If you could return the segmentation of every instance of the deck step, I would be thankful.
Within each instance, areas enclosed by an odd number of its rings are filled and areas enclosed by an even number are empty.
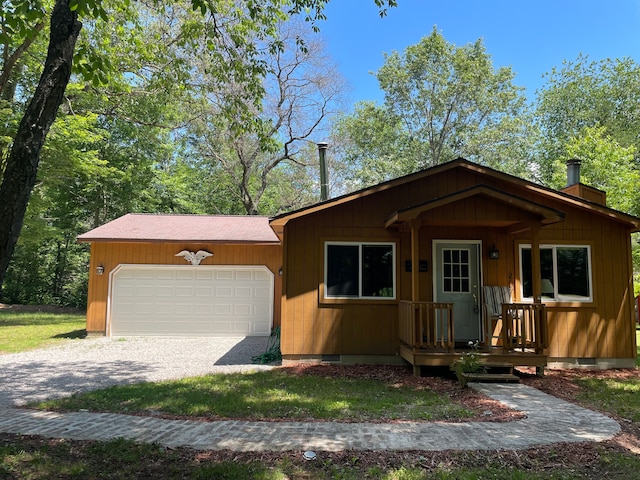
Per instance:
[[[513,375],[514,367],[513,363],[489,362],[482,362],[481,360],[480,364],[485,368],[487,374],[509,374]]]
[[[520,379],[515,375],[507,373],[463,373],[464,376],[467,382],[492,383],[518,383]]]

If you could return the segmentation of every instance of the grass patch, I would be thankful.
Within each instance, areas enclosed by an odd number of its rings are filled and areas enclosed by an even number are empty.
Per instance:
[[[47,346],[69,339],[86,337],[86,317],[82,314],[69,314],[32,312],[13,312],[9,310],[0,310],[0,353],[14,353]]]
[[[87,478],[98,479],[125,478],[129,479],[144,478],[164,479],[175,478],[206,479],[216,478],[235,479],[263,478],[267,479],[281,479],[285,477],[274,475],[264,475],[269,472],[266,466],[257,462],[241,464],[236,464],[230,461],[217,463],[207,462],[199,462],[197,458],[185,459],[183,452],[170,450],[151,444],[139,444],[120,439],[107,442],[77,442],[61,440],[39,440],[31,437],[13,436],[0,443],[0,478],[21,478],[38,479],[61,478]]]
[[[82,409],[120,413],[159,413],[178,416],[225,418],[308,420],[365,421],[378,420],[452,420],[470,417],[473,413],[443,396],[430,390],[408,386],[398,386],[379,380],[371,379],[328,377],[289,374],[286,370],[276,369],[249,373],[211,375],[174,381],[110,387],[102,390],[79,394],[69,398],[39,403],[38,408],[73,411]]]
[[[593,378],[589,377],[581,378],[577,378],[576,382],[582,389],[578,396],[578,400],[585,405],[590,405],[597,409],[611,413],[634,422],[640,422],[640,376],[626,378]]]
[[[585,445],[585,451],[579,455],[582,463],[563,455],[562,450],[554,451],[552,447],[520,452],[318,452],[318,460],[310,462],[303,460],[300,451],[268,454],[251,452],[200,452],[183,448],[169,449],[153,444],[138,444],[125,440],[115,440],[107,442],[81,442],[4,434],[0,434],[0,478],[43,479],[59,478],[124,479],[151,478],[158,480],[185,478],[193,479],[262,480],[308,479],[321,480],[337,479],[354,480],[365,478],[377,480],[550,480],[612,478],[636,478],[640,463],[640,457],[622,454],[603,445],[593,444]]]

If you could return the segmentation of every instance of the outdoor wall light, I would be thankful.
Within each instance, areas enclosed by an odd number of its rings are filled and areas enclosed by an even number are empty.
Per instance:
[[[499,250],[493,245],[489,251],[489,258],[492,259],[499,259],[499,254],[500,256]]]
[[[104,269],[103,265],[100,265],[96,267],[96,274],[99,275],[103,275],[104,271]]]

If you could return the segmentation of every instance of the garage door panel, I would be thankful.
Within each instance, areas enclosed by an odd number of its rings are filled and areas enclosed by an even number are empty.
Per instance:
[[[237,287],[234,292],[234,296],[237,298],[250,298],[252,293],[252,291],[251,287]]]
[[[252,311],[253,310],[252,305],[246,304],[236,304],[234,310],[234,315],[239,316],[246,316],[251,315]]]
[[[177,286],[175,289],[175,296],[180,297],[193,297],[194,295],[194,288],[191,286]]]
[[[231,287],[216,287],[215,290],[215,296],[219,298],[225,298],[225,297],[229,298],[233,296],[233,288]]]
[[[156,306],[155,315],[162,317],[173,317],[175,314],[175,305],[172,303],[157,303]]]
[[[270,314],[269,309],[267,305],[260,304],[256,304],[255,306],[254,304],[254,314],[259,317],[265,318]]]
[[[226,316],[231,315],[232,310],[232,306],[229,304],[216,303],[214,306],[214,313],[219,316]]]
[[[272,277],[271,276],[270,272],[261,270],[256,270],[254,273],[255,280],[265,282],[270,282]]]
[[[160,280],[174,280],[175,278],[175,272],[170,270],[158,270],[156,273],[156,278]]]
[[[193,314],[193,304],[177,303],[176,302],[175,307],[176,321],[183,320],[183,319],[188,320],[188,317],[184,317]]]
[[[199,280],[213,280],[214,278],[214,272],[209,270],[198,270],[196,273],[196,278]]]
[[[248,322],[234,322],[233,325],[233,333],[236,334],[249,335],[252,333],[251,328],[250,322],[246,321]]]
[[[266,267],[242,266],[166,266],[131,265],[122,267],[113,274],[111,286],[110,335],[214,336],[239,335],[243,336],[254,335],[268,336],[271,332],[273,305],[273,275]]]
[[[214,292],[214,291],[213,287],[196,287],[195,293],[196,297],[203,297],[208,298],[213,296]]]
[[[155,290],[152,286],[146,287],[139,286],[134,289],[134,296],[137,297],[154,297],[155,295]]]
[[[222,269],[215,272],[215,279],[218,280],[232,280],[233,278],[233,271],[231,270],[226,269]]]
[[[133,306],[133,313],[136,314],[154,314],[155,312],[155,307],[154,303],[148,303],[140,301],[137,301]]]
[[[180,269],[175,271],[176,278],[179,280],[193,280],[196,273],[192,270],[184,269]]]
[[[156,295],[161,298],[164,297],[169,297],[173,296],[174,292],[174,288],[171,286],[161,285],[157,287],[156,291]]]
[[[129,287],[123,286],[124,287],[120,287],[116,288],[114,293],[116,294],[118,298],[134,297],[133,287]]]
[[[267,299],[271,298],[272,294],[272,293],[270,289],[266,287],[256,287],[254,290],[254,297],[258,299]]]
[[[250,281],[254,278],[251,271],[237,271],[235,272],[236,280],[243,281],[243,280]]]
[[[134,277],[134,278],[139,280],[144,279],[152,279],[156,277],[157,272],[148,270],[141,270],[137,271]]]
[[[199,305],[195,305],[194,310],[194,314],[197,315],[204,315],[208,316],[212,314],[213,306],[214,305],[208,304],[201,304]]]
[[[271,332],[271,327],[269,324],[265,323],[259,324],[261,323],[254,323],[253,333],[254,335],[269,336]]]

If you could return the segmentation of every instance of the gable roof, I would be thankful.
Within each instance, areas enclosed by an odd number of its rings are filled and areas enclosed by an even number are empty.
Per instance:
[[[279,239],[271,228],[267,217],[257,216],[231,216],[136,214],[127,214],[79,236],[77,241],[84,242],[158,242],[181,243],[228,243],[241,244],[245,243],[264,244],[280,244]]]
[[[319,203],[273,217],[270,222],[271,226],[275,228],[282,228],[288,221],[320,211],[360,198],[403,185],[444,172],[458,168],[464,169],[514,184],[530,192],[543,195],[551,199],[558,200],[566,204],[604,216],[628,225],[632,231],[640,231],[640,218],[636,217],[584,199],[546,187],[494,169],[474,163],[462,158],[458,159],[369,187]]]
[[[469,188],[451,193],[447,195],[412,206],[401,209],[393,213],[385,222],[385,227],[387,227],[409,221],[418,218],[421,213],[463,200],[475,197],[482,196],[493,199],[499,202],[512,205],[517,208],[539,216],[543,225],[559,222],[563,220],[565,216],[564,212],[530,201],[520,197],[503,192],[489,186],[480,184]]]

